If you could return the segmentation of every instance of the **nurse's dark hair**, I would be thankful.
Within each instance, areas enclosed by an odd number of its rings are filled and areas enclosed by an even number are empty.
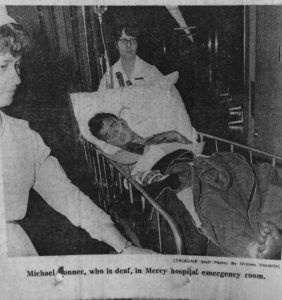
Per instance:
[[[99,139],[103,140],[103,138],[100,133],[100,132],[103,128],[104,124],[103,125],[103,121],[107,119],[111,119],[118,120],[119,118],[115,115],[111,113],[97,113],[89,120],[88,124],[91,134],[95,137]]]
[[[10,54],[15,57],[21,56],[28,52],[30,50],[31,44],[31,40],[28,33],[27,32],[23,27],[22,25],[13,23],[11,23],[0,26],[0,54],[12,53]]]
[[[122,23],[117,26],[114,33],[114,37],[115,41],[118,41],[120,38],[122,34],[123,29],[127,35],[130,36],[135,37],[138,41],[138,38],[140,34],[140,30],[139,26],[135,23]]]

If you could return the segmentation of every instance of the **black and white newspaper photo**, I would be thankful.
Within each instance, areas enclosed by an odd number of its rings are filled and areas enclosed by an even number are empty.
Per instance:
[[[84,1],[73,1],[13,3],[3,0],[0,8],[0,300],[173,299],[241,299],[281,300],[282,290],[281,257],[282,229],[282,3],[267,5],[247,3],[171,3]]]

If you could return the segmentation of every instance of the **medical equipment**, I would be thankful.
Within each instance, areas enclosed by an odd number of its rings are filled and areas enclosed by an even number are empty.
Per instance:
[[[107,6],[94,6],[94,11],[98,16],[98,18],[100,26],[100,31],[103,45],[104,49],[104,56],[106,68],[106,73],[105,71],[106,77],[106,88],[108,89],[113,88],[113,77],[112,70],[110,66],[108,51],[105,40],[103,29],[103,15],[107,9]]]

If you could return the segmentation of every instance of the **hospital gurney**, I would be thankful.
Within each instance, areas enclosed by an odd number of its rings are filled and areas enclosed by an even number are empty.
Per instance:
[[[139,246],[144,246],[140,241],[135,231],[137,225],[134,220],[130,223],[127,217],[120,217],[112,208],[112,204],[116,201],[119,203],[126,202],[130,210],[131,206],[134,212],[138,208],[139,219],[142,219],[142,214],[146,219],[149,210],[151,219],[154,213],[156,217],[157,238],[155,240],[156,244],[154,250],[165,254],[164,248],[165,238],[161,225],[164,221],[168,225],[173,236],[173,241],[175,250],[175,254],[183,254],[183,241],[180,233],[175,221],[141,186],[116,163],[104,156],[95,146],[83,139],[82,138],[85,156],[91,173],[93,177],[93,183],[98,190],[98,203],[104,210],[110,214],[113,218],[124,230],[133,243]],[[235,152],[245,157],[245,159],[251,163],[258,162],[269,162],[274,166],[279,166],[282,161],[282,157],[242,145],[238,143],[203,133],[198,133],[206,143],[207,152],[203,153],[208,155],[214,152]],[[145,246],[150,248],[150,244]]]

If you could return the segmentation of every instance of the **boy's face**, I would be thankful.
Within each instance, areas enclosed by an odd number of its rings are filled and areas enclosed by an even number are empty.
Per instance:
[[[120,119],[117,120],[112,118],[108,118],[103,121],[103,127],[100,132],[100,134],[103,140],[110,144],[114,146],[121,147],[125,145],[133,140],[133,131],[132,131],[124,120]]]
[[[12,102],[14,93],[17,87],[17,85],[19,85],[21,81],[19,75],[19,71],[20,57],[15,58],[8,52],[6,53],[0,53],[0,108],[2,107],[9,106]]]

